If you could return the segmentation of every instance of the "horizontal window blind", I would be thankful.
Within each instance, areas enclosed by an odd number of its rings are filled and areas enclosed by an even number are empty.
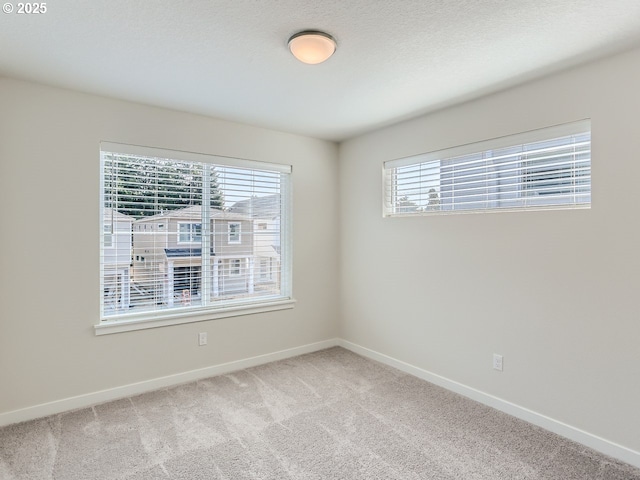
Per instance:
[[[101,317],[103,321],[134,320],[163,316],[266,303],[291,298],[290,166],[115,144],[101,144],[101,185],[102,209],[100,250],[101,300]]]
[[[412,157],[386,162],[384,166],[384,215],[387,216],[551,208],[589,208],[591,201],[591,137],[589,120],[573,123]]]

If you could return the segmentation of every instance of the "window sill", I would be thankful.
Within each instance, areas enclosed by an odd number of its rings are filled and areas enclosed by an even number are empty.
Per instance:
[[[131,319],[111,320],[104,321],[94,326],[96,335],[104,335],[153,328],[212,320],[223,318],[246,315],[289,309],[293,308],[296,301],[292,299],[248,305],[231,306],[215,310],[184,312],[170,314],[166,315]]]

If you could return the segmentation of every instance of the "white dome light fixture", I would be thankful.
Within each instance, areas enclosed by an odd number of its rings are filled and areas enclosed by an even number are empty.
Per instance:
[[[308,64],[318,64],[323,62],[333,55],[337,46],[335,39],[330,35],[326,33],[318,31],[300,31],[289,38],[288,45],[291,52],[299,61]]]

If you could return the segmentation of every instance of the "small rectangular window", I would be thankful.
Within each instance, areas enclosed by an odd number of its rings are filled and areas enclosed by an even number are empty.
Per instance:
[[[241,223],[237,222],[228,222],[228,244],[236,244],[241,243]]]
[[[178,243],[191,243],[200,242],[202,233],[202,223],[178,223]]]
[[[548,209],[589,208],[591,204],[591,134],[590,121],[586,120],[444,150],[391,161],[384,162],[384,216],[397,216],[533,209]]]

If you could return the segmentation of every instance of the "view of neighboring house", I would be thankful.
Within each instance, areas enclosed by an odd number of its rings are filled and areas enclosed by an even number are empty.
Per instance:
[[[138,298],[138,303],[148,301],[173,307],[175,302],[182,302],[186,305],[195,302],[205,294],[209,294],[211,298],[254,293],[254,242],[253,221],[249,216],[210,208],[210,232],[209,255],[202,256],[202,206],[192,206],[136,220],[133,225],[132,295]],[[202,279],[203,261],[211,267],[204,269],[211,272],[210,278]],[[208,286],[208,293],[202,290]]]
[[[281,216],[281,194],[276,194],[259,197],[255,197],[237,202],[230,208],[230,212],[245,215],[253,219],[254,237],[255,270],[256,288],[279,288],[281,248],[280,240]]]
[[[131,232],[134,218],[109,208],[105,208],[103,212],[103,252],[104,264],[103,279],[105,310],[129,309],[130,304],[130,270],[132,254]]]
[[[280,286],[281,253],[280,234],[280,194],[274,194],[236,202],[227,210],[211,208],[208,213],[210,221],[208,246],[209,254],[203,256],[203,244],[202,207],[198,205],[168,211],[155,215],[138,219],[107,208],[104,212],[103,232],[104,246],[104,313],[130,311],[139,306],[161,306],[200,305],[204,294],[209,294],[208,300],[240,297],[253,294],[266,295],[279,292]],[[206,278],[202,278],[202,271],[209,272]]]

